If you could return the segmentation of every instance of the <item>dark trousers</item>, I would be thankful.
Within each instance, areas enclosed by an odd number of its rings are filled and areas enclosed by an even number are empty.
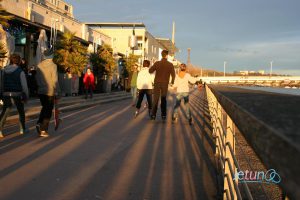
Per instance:
[[[37,123],[40,124],[40,130],[43,131],[47,131],[48,129],[49,123],[52,115],[52,111],[54,106],[54,96],[49,96],[41,94],[39,96],[42,107],[39,118]]]
[[[0,116],[0,131],[2,131],[2,130],[11,108],[12,108],[13,102],[16,106],[19,114],[19,118],[20,128],[21,129],[25,130],[25,117],[24,104],[21,99],[21,97],[3,97],[3,109]]]
[[[140,109],[141,108],[141,104],[143,100],[145,94],[147,99],[148,105],[148,109],[151,110],[152,108],[152,90],[150,89],[142,89],[140,90],[139,91],[138,100],[136,106],[137,109]]]
[[[92,86],[87,86],[89,87],[85,88],[85,97],[87,100],[88,94],[89,93],[90,94],[90,98],[94,97],[93,96],[93,91]]]
[[[158,106],[159,99],[161,96],[161,116],[167,117],[166,116],[167,101],[168,83],[155,83],[153,93],[154,91],[153,99],[153,103],[152,108],[151,115],[155,117],[156,115],[157,110]]]

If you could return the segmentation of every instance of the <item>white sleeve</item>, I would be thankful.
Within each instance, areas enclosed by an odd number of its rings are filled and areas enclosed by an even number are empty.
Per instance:
[[[197,80],[197,79],[193,77],[190,75],[189,74],[188,80],[191,84],[195,84]]]

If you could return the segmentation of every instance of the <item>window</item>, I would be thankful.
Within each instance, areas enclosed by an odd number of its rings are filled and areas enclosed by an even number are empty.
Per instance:
[[[66,4],[65,6],[65,11],[68,11],[69,9],[69,8]]]
[[[137,46],[138,50],[142,50],[143,49],[142,46],[143,48],[143,43],[140,41],[139,40]]]

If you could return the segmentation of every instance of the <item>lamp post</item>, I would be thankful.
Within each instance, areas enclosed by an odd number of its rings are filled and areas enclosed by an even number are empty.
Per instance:
[[[273,61],[271,61],[270,64],[270,76],[272,76],[272,71],[273,65]]]
[[[226,75],[225,76],[226,71],[226,61],[224,61],[224,78]]]

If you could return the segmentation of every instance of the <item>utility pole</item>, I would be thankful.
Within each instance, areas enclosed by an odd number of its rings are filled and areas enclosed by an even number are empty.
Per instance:
[[[224,78],[226,75],[225,76],[226,71],[226,61],[224,61]]]
[[[188,55],[187,64],[190,64],[191,62],[190,56],[191,48],[188,48],[187,51],[188,51]]]

